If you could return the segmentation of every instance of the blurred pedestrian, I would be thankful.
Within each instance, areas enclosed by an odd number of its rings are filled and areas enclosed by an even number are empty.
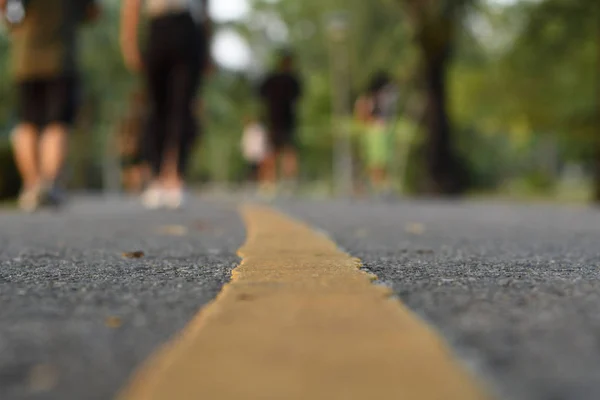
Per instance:
[[[19,199],[19,206],[26,211],[34,211],[41,206],[59,206],[65,198],[59,183],[67,154],[68,134],[75,119],[77,110],[78,78],[77,46],[80,23],[95,20],[99,15],[99,8],[95,0],[0,0],[0,9],[9,28],[11,41],[13,78],[17,87],[19,122],[12,134],[12,141],[16,162],[22,178],[22,189]]]
[[[355,116],[364,124],[364,157],[371,187],[377,191],[386,189],[389,182],[389,172],[391,153],[391,144],[392,132],[398,98],[398,91],[393,82],[385,72],[379,72],[373,76],[366,93],[359,97],[355,105]]]
[[[145,156],[151,165],[152,181],[142,196],[143,204],[149,208],[181,208],[185,202],[185,181],[187,166],[197,135],[197,129],[194,110],[197,92],[201,84],[202,74],[208,67],[208,42],[211,24],[208,14],[208,0],[193,1],[189,0],[123,0],[122,9],[121,44],[123,55],[128,68],[143,75],[149,99],[149,111],[147,131],[144,138]],[[143,57],[138,44],[138,31],[142,11],[148,15],[149,23],[146,50]]]
[[[264,161],[268,154],[269,148],[268,135],[264,126],[257,118],[252,117],[248,117],[245,122],[242,140],[242,153],[247,165],[248,172],[247,179],[250,183],[258,183],[261,179],[261,168]]]
[[[276,70],[272,71],[260,85],[260,95],[266,109],[267,117],[267,128],[269,133],[270,151],[263,165],[263,175],[266,181],[273,184],[277,181],[278,174],[277,167],[278,162],[281,158],[284,178],[288,181],[296,181],[298,173],[298,160],[296,135],[297,125],[297,106],[302,94],[302,86],[300,78],[295,70],[295,60],[293,54],[288,51],[283,51],[280,56]]]

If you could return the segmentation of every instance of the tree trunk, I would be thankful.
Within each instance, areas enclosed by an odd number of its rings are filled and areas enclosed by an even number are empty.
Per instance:
[[[426,96],[426,102],[425,119],[427,140],[426,141],[426,169],[428,180],[428,190],[431,194],[446,195],[455,195],[463,193],[466,188],[465,173],[453,147],[451,124],[449,118],[447,100],[447,73],[449,61],[449,57],[440,57],[426,60],[424,75]]]
[[[465,190],[468,182],[466,178],[465,170],[453,146],[452,128],[448,112],[447,89],[447,73],[452,57],[452,48],[454,44],[456,25],[465,2],[456,0],[447,0],[443,2],[436,0],[404,0],[416,30],[416,40],[421,50],[422,80],[426,104],[424,122],[426,134],[424,161],[426,181],[426,191],[435,195],[455,195],[462,194]]]

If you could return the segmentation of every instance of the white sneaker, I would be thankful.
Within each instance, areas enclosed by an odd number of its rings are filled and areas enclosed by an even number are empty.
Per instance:
[[[158,186],[151,186],[145,190],[141,197],[142,204],[148,209],[152,209],[152,210],[161,208],[163,204],[163,190]]]
[[[172,189],[170,190],[165,190],[163,193],[162,204],[166,207],[174,210],[183,208],[187,202],[187,197],[186,192],[182,189]]]
[[[41,186],[36,186],[22,191],[19,197],[18,202],[19,208],[23,211],[31,213],[36,211],[41,206],[42,200],[42,193]]]

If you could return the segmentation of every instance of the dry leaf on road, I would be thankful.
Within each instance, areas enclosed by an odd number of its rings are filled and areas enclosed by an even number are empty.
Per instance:
[[[419,223],[409,223],[406,227],[406,232],[416,235],[422,235],[425,231],[425,227],[423,224]]]
[[[110,328],[114,329],[118,328],[122,326],[122,322],[121,318],[113,316],[109,317],[107,317],[105,321],[105,325]]]
[[[58,370],[55,366],[48,364],[39,364],[34,366],[33,366],[29,372],[28,380],[29,382],[29,387],[31,391],[36,393],[45,392],[52,390],[58,384],[59,374]]]
[[[169,225],[161,227],[158,231],[159,233],[172,236],[185,236],[188,232],[188,228],[182,225]]]
[[[121,255],[125,258],[143,258],[145,255],[146,254],[142,251],[135,251],[133,252],[126,252]]]

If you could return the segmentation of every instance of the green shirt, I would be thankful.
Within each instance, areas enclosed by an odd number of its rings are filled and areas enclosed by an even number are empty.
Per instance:
[[[74,75],[76,70],[77,35],[80,23],[84,20],[87,9],[95,0],[24,0],[25,6],[25,17],[23,21],[12,28],[12,62],[14,78],[18,81],[37,79],[43,79]]]

